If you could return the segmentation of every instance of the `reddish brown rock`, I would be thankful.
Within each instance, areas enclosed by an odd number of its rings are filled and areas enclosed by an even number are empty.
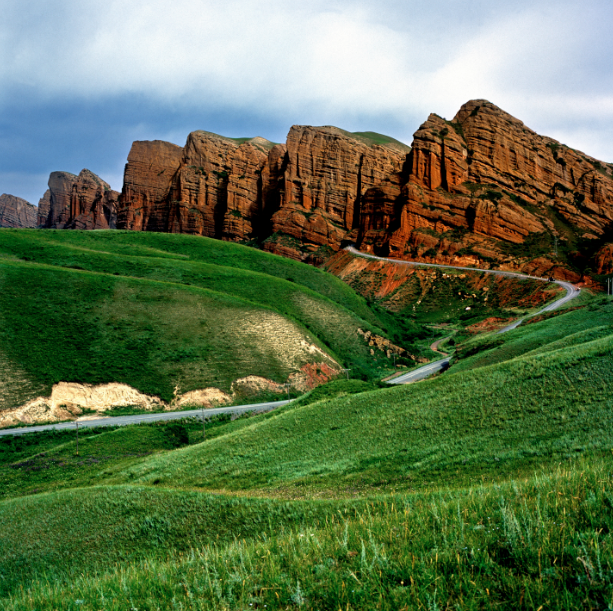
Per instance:
[[[289,134],[287,145],[274,145],[263,138],[230,139],[205,131],[192,132],[182,150],[168,143],[134,143],[128,159],[118,215],[118,228],[189,233],[235,241],[265,240],[264,247],[270,251],[308,261],[322,261],[344,241],[358,235],[362,195],[369,187],[393,185],[398,189],[399,176],[409,148],[391,139],[372,134],[351,134],[336,128],[293,127]],[[382,140],[382,145],[374,143],[372,135]]]
[[[119,228],[197,234],[229,240],[240,241],[252,238],[261,219],[263,196],[263,171],[269,151],[273,145],[263,138],[243,139],[230,139],[206,131],[197,131],[190,134],[184,149],[166,142],[134,142],[125,171],[124,187],[120,200],[118,222]]]
[[[43,197],[39,200],[38,207],[37,222],[37,226],[42,227],[46,225],[50,213],[51,207],[51,193],[48,188]]]
[[[465,104],[451,122],[432,114],[415,134],[406,181],[399,196],[393,191],[381,194],[380,203],[369,206],[368,217],[361,220],[362,232],[358,241],[361,248],[399,257],[460,265],[495,266],[542,273],[556,273],[557,277],[578,280],[582,275],[564,266],[575,263],[577,270],[586,264],[571,252],[566,262],[555,259],[556,240],[563,251],[578,237],[599,238],[613,226],[613,169],[605,164],[535,133],[518,120],[486,101],[478,100]],[[376,240],[367,230],[374,223],[378,230]]]
[[[161,231],[168,231],[169,202],[168,197],[172,181],[180,165],[184,149],[176,145],[162,141],[136,141],[132,145],[125,168],[123,188],[118,205],[117,226],[123,229]]]
[[[171,215],[168,230],[172,232],[192,233],[236,241],[252,238],[261,211],[262,201],[262,171],[267,159],[267,151],[273,144],[261,138],[255,138],[240,144],[235,140],[202,131],[191,133],[184,149],[182,162],[171,191]]]
[[[44,226],[46,228],[69,229],[103,229],[114,228],[116,223],[116,209],[119,193],[112,190],[108,184],[89,170],[83,169],[78,176],[65,172],[52,172],[49,179],[49,211]]]
[[[594,258],[595,260],[595,272],[602,275],[608,275],[613,274],[613,243],[608,243],[598,250]]]
[[[444,300],[449,313],[456,312],[451,317],[464,313],[466,307],[478,308],[481,313],[510,307],[531,308],[543,305],[560,291],[560,286],[535,280],[518,282],[514,278],[468,271],[453,271],[437,268],[427,268],[396,264],[391,262],[356,256],[346,251],[341,251],[329,259],[324,266],[326,270],[343,280],[366,298],[378,302],[387,309],[397,313],[440,310],[440,300]]]
[[[294,258],[306,259],[308,254],[324,246],[336,252],[344,241],[356,238],[359,229],[363,194],[371,187],[389,185],[402,170],[409,147],[390,139],[382,144],[376,144],[372,138],[350,133],[334,127],[293,126],[288,134],[286,162],[280,194],[279,210],[272,216],[271,233],[295,239],[300,246],[294,248]],[[267,242],[267,249],[280,254],[288,245],[279,240]]]
[[[373,133],[352,134],[334,127],[292,126],[285,145],[275,145],[262,139],[232,139],[201,131],[191,133],[183,150],[167,143],[135,143],[129,157],[119,213],[119,228],[191,233],[244,242],[256,237],[268,251],[319,265],[346,243],[355,242],[363,250],[396,257],[457,265],[493,266],[577,280],[590,265],[595,269],[594,250],[613,227],[613,167],[533,132],[521,122],[485,100],[467,102],[451,122],[432,114],[416,133],[412,148]]]
[[[2,194],[0,197],[0,228],[16,228],[37,227],[37,208],[25,200],[21,198],[7,194]]]

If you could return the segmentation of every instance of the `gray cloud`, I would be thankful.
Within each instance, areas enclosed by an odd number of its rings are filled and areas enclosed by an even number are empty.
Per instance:
[[[337,124],[354,129],[393,129],[392,135],[410,142],[412,133],[431,111],[450,117],[470,98],[488,98],[535,129],[606,160],[613,160],[611,121],[613,117],[613,73],[610,66],[613,44],[607,29],[613,17],[610,0],[559,1],[541,0],[508,2],[441,0],[429,2],[406,0],[308,2],[295,6],[279,0],[175,0],[123,1],[23,0],[19,4],[6,0],[2,4],[3,22],[0,26],[0,105],[7,116],[16,106],[31,107],[31,120],[37,122],[42,104],[58,110],[63,104],[93,106],[125,100],[131,117],[141,102],[167,110],[168,118],[155,120],[152,113],[146,131],[159,130],[159,136],[185,128],[185,117],[235,116],[237,128],[245,129],[240,117],[249,116],[255,121],[251,133],[260,133],[263,126],[278,132],[281,122],[296,123]],[[18,121],[2,123],[3,139],[9,139]],[[97,129],[117,131],[118,125],[100,124]],[[215,125],[193,125],[217,131]],[[140,132],[134,125],[125,132]],[[13,173],[28,169],[11,167]]]

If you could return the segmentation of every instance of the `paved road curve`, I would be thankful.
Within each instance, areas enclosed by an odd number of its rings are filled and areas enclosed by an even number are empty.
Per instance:
[[[425,267],[446,268],[468,271],[473,271],[509,277],[524,279],[531,279],[544,282],[549,282],[546,278],[533,276],[512,272],[446,265],[434,264],[400,260],[386,258],[361,252],[350,246],[345,249],[358,256],[404,265]],[[553,282],[566,290],[566,295],[546,306],[534,314],[521,318],[499,331],[499,333],[504,333],[512,330],[519,326],[525,319],[540,314],[557,309],[580,294],[580,290],[569,282],[554,280]],[[431,363],[388,381],[389,384],[406,384],[421,380],[449,366],[449,357]]]
[[[203,409],[195,409],[197,410],[178,411],[115,417],[78,421],[79,429],[106,426],[118,426],[193,417],[202,418]],[[270,402],[220,408],[204,409],[205,420],[221,413],[240,414],[251,411],[263,412],[268,411],[280,406],[286,405],[290,401],[285,401]],[[0,436],[7,435],[20,435],[28,433],[55,429],[56,430],[76,429],[76,421],[55,424],[34,426],[0,430]]]

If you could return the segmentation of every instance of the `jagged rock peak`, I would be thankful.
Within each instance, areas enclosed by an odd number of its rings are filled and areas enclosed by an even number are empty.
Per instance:
[[[78,176],[68,172],[60,171],[52,172],[48,181],[49,191],[40,202],[45,208],[38,216],[44,220],[44,228],[87,229],[103,229],[114,228],[116,223],[116,206],[119,193],[112,190],[109,184],[88,169],[83,169]],[[48,213],[43,214],[48,207]]]

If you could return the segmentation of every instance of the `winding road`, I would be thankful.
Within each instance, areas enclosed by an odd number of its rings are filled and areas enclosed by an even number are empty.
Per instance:
[[[391,259],[361,252],[354,247],[349,246],[344,249],[355,255],[363,257],[401,265],[425,267],[443,268],[485,273],[495,275],[548,282],[548,279],[514,272],[446,265]],[[516,328],[525,320],[534,316],[557,309],[579,295],[581,290],[569,282],[554,280],[552,282],[560,286],[566,290],[566,295],[532,314],[521,318],[500,330],[500,334],[510,331]],[[449,367],[449,357],[433,362],[388,381],[387,384],[406,384],[422,380],[437,372]]]

